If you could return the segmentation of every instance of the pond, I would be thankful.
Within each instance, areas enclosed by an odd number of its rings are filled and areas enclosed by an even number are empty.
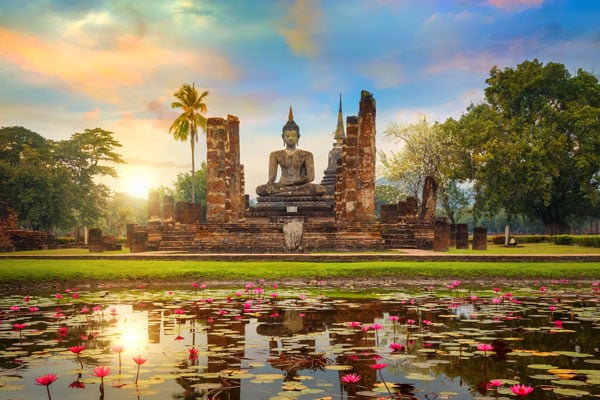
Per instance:
[[[405,288],[376,293],[368,300],[329,298],[326,286],[295,288],[260,282],[236,289],[212,288],[200,283],[173,290],[150,290],[144,287],[127,290],[104,287],[82,290],[74,288],[49,295],[5,295],[0,304],[0,398],[5,399],[273,399],[509,399],[521,394],[528,399],[600,397],[600,307],[597,281],[575,285],[556,281],[509,288],[469,288],[457,281],[439,287]]]

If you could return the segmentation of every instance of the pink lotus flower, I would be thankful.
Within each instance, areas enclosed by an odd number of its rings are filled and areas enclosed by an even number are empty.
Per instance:
[[[389,316],[389,320],[393,322],[395,322],[399,321],[399,316]]]
[[[49,385],[50,385],[57,380],[57,375],[55,374],[45,374],[47,375],[40,376],[35,378],[36,383],[40,385],[46,386],[47,390],[48,399],[51,400],[50,390],[49,389]]]
[[[57,380],[57,378],[58,378],[56,374],[45,374],[47,375],[40,376],[35,378],[36,383],[40,385],[48,386]]]
[[[416,321],[413,319],[407,319],[407,321],[406,321],[408,325],[414,325]]]
[[[357,383],[361,380],[361,376],[360,375],[355,373],[350,373],[352,374],[347,374],[343,376],[342,375],[341,381],[344,383],[348,384],[353,385]]]
[[[383,325],[375,323],[375,324],[370,325],[369,328],[369,329],[374,330],[379,330],[383,329]]]
[[[133,358],[137,365],[138,366],[137,371],[135,383],[137,385],[139,377],[140,368],[142,364],[144,364],[147,360],[148,359],[143,359],[139,354],[138,356]]]
[[[198,360],[198,349],[194,348],[190,348],[189,351],[189,359],[190,361],[194,361]]]
[[[83,370],[83,365],[80,356],[80,354],[85,348],[84,344],[79,346],[75,346],[69,347],[69,349],[72,353],[76,354],[78,362],[80,363],[80,366]]]
[[[553,323],[556,329],[562,329],[563,327],[563,322],[560,320],[557,320],[553,321]]]
[[[13,326],[14,330],[19,331],[19,332],[26,328],[27,326],[26,324],[22,323],[14,323]]]
[[[387,367],[387,364],[383,363],[377,363],[379,364],[370,365],[370,368],[377,370],[381,370]]]
[[[511,391],[516,395],[522,398],[523,398],[532,392],[533,392],[534,388],[530,386],[518,384],[517,384],[510,387]]]
[[[73,353],[78,354],[86,348],[84,345],[79,345],[81,346],[75,346],[69,347],[69,350]]]
[[[103,395],[104,389],[104,377],[110,374],[110,368],[106,366],[98,366],[100,367],[96,367],[93,371],[94,375],[100,378],[101,380],[100,391]]]
[[[353,321],[353,322],[348,323],[349,327],[356,328],[361,326],[361,323],[357,321]]]
[[[478,344],[477,347],[478,350],[483,351],[484,355],[484,357],[487,357],[487,352],[489,351],[493,351],[493,346],[489,344],[481,343],[483,344]]]
[[[404,345],[403,345],[399,343],[391,343],[389,347],[390,348],[392,352],[402,352],[404,349]]]
[[[489,388],[497,388],[501,386],[502,386],[503,383],[502,380],[496,379],[488,382],[486,386]]]

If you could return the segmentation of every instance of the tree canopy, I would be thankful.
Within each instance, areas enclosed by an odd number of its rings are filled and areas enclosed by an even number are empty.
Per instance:
[[[544,63],[534,60],[523,62],[515,68],[492,68],[485,90],[485,102],[470,106],[458,121],[450,119],[445,124],[445,128],[462,150],[462,162],[459,170],[463,179],[471,179],[475,181],[476,207],[482,211],[493,212],[504,209],[509,219],[518,215],[541,220],[549,234],[568,232],[570,222],[586,216],[599,215],[600,167],[600,86],[597,79],[590,73],[580,70],[573,77],[563,64]]]
[[[184,84],[173,94],[178,100],[171,103],[172,109],[181,108],[182,112],[173,122],[169,130],[176,140],[183,141],[190,140],[192,159],[192,170],[191,175],[195,176],[195,147],[198,140],[198,127],[206,131],[207,119],[202,113],[207,111],[207,107],[203,100],[210,92],[204,91],[200,95],[194,85]],[[195,200],[195,188],[194,179],[191,182],[192,199]]]
[[[79,225],[89,225],[99,220],[105,208],[105,203],[110,191],[106,186],[95,182],[95,178],[104,175],[116,176],[116,171],[111,164],[123,162],[122,157],[114,150],[122,145],[114,139],[113,133],[99,128],[87,129],[81,133],[75,133],[68,140],[52,141],[22,127],[0,128],[0,197],[16,210],[22,227],[38,230],[69,229]]]
[[[392,124],[386,128],[385,134],[399,143],[399,150],[389,154],[381,153],[380,158],[383,167],[382,171],[385,179],[396,184],[385,191],[380,191],[380,197],[391,190],[397,197],[397,190],[400,189],[404,191],[405,196],[411,196],[420,199],[422,189],[427,176],[433,176],[438,183],[438,201],[451,221],[455,223],[454,216],[457,207],[466,203],[465,197],[454,180],[455,145],[445,131],[443,125],[430,122],[425,116],[414,123],[404,125]]]

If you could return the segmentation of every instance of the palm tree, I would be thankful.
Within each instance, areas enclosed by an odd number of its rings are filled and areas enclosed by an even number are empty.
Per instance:
[[[194,177],[195,171],[195,146],[198,140],[198,130],[199,126],[204,132],[206,129],[207,119],[202,113],[206,112],[207,107],[203,100],[210,92],[205,91],[200,95],[193,85],[184,84],[173,94],[178,100],[171,103],[172,109],[180,108],[184,111],[173,122],[169,130],[176,140],[185,141],[190,140],[192,156],[192,177]],[[194,179],[192,179],[192,203],[195,203],[195,196]]]

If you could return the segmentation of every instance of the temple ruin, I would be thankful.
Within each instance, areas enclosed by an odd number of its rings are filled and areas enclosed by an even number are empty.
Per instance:
[[[267,253],[333,251],[368,251],[401,248],[433,249],[436,182],[428,179],[420,209],[414,197],[397,204],[381,206],[380,219],[376,214],[375,194],[376,140],[376,101],[370,92],[362,91],[357,116],[347,116],[345,131],[342,117],[341,100],[333,146],[329,154],[327,166],[320,184],[311,184],[310,190],[294,193],[279,182],[269,182],[263,187],[255,205],[250,205],[249,196],[245,192],[244,169],[240,162],[240,120],[231,114],[225,118],[209,118],[207,122],[207,181],[206,218],[202,221],[202,210],[196,205],[174,203],[172,198],[159,199],[157,192],[149,194],[147,225],[131,227],[127,232],[132,252],[155,250],[212,253]],[[291,108],[287,126],[294,126]],[[279,154],[272,154],[274,163]]]

